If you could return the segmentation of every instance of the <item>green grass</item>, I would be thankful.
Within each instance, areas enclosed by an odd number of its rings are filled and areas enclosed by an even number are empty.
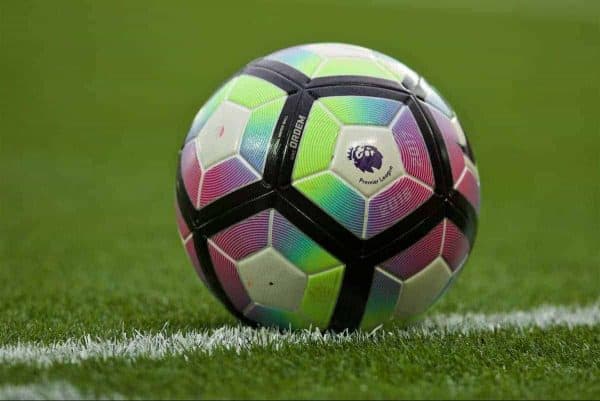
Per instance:
[[[167,331],[208,328],[236,322],[204,289],[187,261],[176,234],[173,208],[176,153],[196,109],[227,76],[251,59],[289,45],[319,41],[343,41],[371,47],[401,59],[428,78],[454,106],[473,144],[482,178],[483,204],[478,239],[465,273],[433,312],[506,311],[543,304],[585,304],[598,300],[600,253],[600,122],[600,32],[596,5],[580,15],[527,8],[527,12],[471,12],[468,8],[444,9],[431,6],[348,3],[232,3],[96,2],[61,2],[23,1],[0,4],[0,125],[0,344],[34,341],[50,342],[91,333],[104,338],[132,330],[159,331],[168,321]],[[525,332],[505,331],[477,335],[326,347],[291,347],[279,353],[258,350],[241,356],[224,352],[209,356],[197,354],[156,361],[89,361],[80,366],[59,365],[48,369],[0,366],[0,385],[62,379],[102,395],[116,391],[127,396],[276,398],[437,397],[557,397],[598,398],[600,327],[583,328]]]
[[[597,345],[600,340],[600,332],[583,329],[555,329],[548,331],[533,330],[528,333],[500,331],[492,335],[466,337],[457,335],[431,339],[392,339],[376,343],[359,343],[342,346],[286,347],[275,353],[269,349],[236,355],[218,352],[211,356],[196,354],[159,360],[140,360],[133,364],[125,360],[88,361],[79,366],[62,365],[46,371],[20,367],[0,369],[0,376],[13,378],[12,382],[29,383],[36,380],[50,382],[65,380],[104,395],[114,393],[151,398],[307,398],[420,398],[429,399],[452,398],[484,398],[492,395],[507,398],[536,398],[547,399],[576,397],[591,398],[597,397],[600,387],[598,382],[600,353]]]

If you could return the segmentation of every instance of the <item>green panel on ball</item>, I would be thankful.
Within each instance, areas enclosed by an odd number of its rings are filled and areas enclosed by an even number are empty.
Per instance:
[[[270,101],[286,95],[286,92],[280,88],[260,78],[247,75],[242,75],[237,78],[236,82],[229,95],[228,100],[251,109],[257,107]]]
[[[287,98],[280,98],[253,110],[245,128],[240,148],[240,153],[253,167],[258,172],[262,174],[266,157],[274,130]]]
[[[330,172],[325,172],[293,183],[293,186],[298,190],[358,237],[362,236],[365,208],[365,201],[357,192],[335,175]]]
[[[307,274],[314,274],[324,271],[341,264],[340,261],[321,247],[313,240],[284,218],[278,213],[276,213],[272,225],[272,246],[288,260],[298,269]]]
[[[325,328],[328,324],[335,307],[343,278],[345,267],[342,265],[327,271],[315,274],[309,276],[307,286],[300,309],[304,316],[315,326],[321,328]]]
[[[350,125],[365,125],[388,126],[391,122],[398,112],[402,104],[398,101],[384,98],[365,96],[332,96],[319,99],[327,109],[339,119],[342,123]]]
[[[383,68],[373,60],[360,58],[333,58],[326,61],[318,70],[313,77],[338,76],[365,76],[393,80],[397,80],[390,72]]]
[[[302,136],[294,166],[292,176],[292,180],[296,180],[327,169],[333,157],[336,142],[340,127],[319,101],[316,101],[313,105],[309,114],[307,120]]]

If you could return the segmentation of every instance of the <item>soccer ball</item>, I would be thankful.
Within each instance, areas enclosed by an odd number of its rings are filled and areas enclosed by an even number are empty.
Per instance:
[[[462,268],[473,245],[480,202],[479,177],[471,149],[453,110],[423,78],[397,60],[363,47],[341,44],[311,44],[285,49],[252,62],[222,85],[198,112],[181,149],[177,178],[177,216],[180,236],[199,277],[233,314],[246,323],[295,329],[309,327],[335,331],[374,328],[392,319],[407,320],[426,310],[450,286]]]

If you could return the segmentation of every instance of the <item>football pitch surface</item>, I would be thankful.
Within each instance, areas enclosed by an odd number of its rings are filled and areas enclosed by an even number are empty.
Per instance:
[[[583,1],[481,2],[462,0],[451,7],[431,1],[202,3],[114,2],[3,2],[0,6],[1,96],[0,187],[0,398],[97,398],[600,398],[600,73],[600,5]],[[221,82],[250,60],[290,45],[325,41],[348,42],[379,50],[403,61],[427,78],[455,107],[475,152],[482,181],[482,209],[475,248],[457,284],[412,327],[389,326],[372,333],[333,336],[309,332],[288,334],[242,328],[201,284],[182,249],[175,225],[174,192],[177,151],[198,108]]]

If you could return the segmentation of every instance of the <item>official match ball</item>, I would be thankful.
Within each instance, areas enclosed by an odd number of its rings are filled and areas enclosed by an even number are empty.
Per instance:
[[[479,177],[472,150],[452,108],[422,77],[396,59],[366,48],[343,44],[309,44],[282,50],[251,62],[226,82],[200,108],[180,149],[177,173],[177,219],[182,242],[202,282],[236,316],[245,323],[289,329],[309,328],[336,331],[360,329],[370,330],[391,320],[405,321],[422,313],[446,291],[460,272],[473,246],[480,203]]]

